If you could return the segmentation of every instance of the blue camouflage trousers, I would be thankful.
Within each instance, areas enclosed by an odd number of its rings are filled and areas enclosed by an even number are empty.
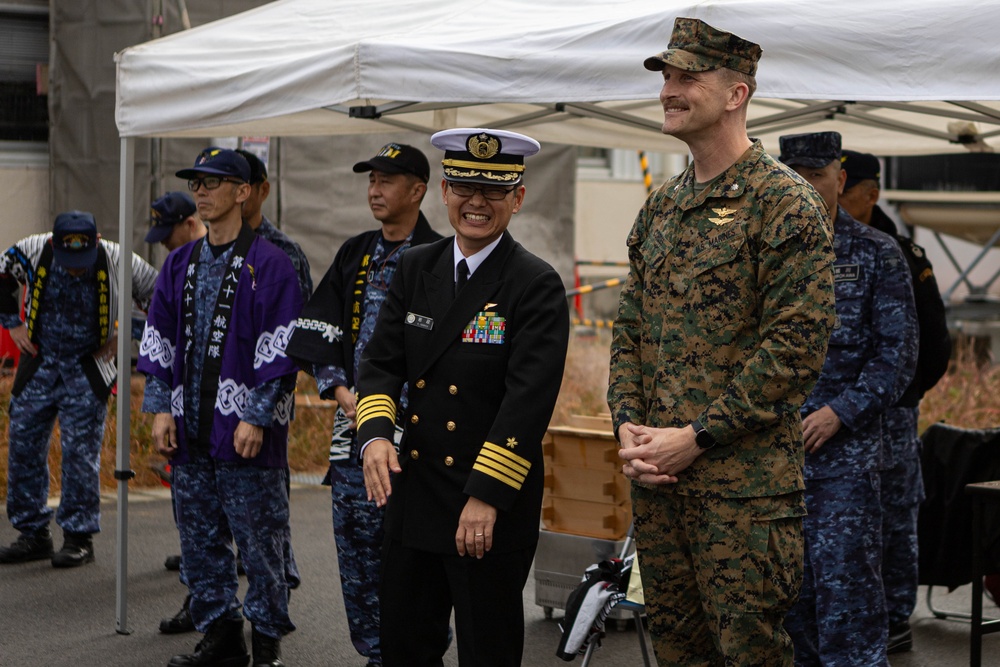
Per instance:
[[[883,546],[882,577],[886,597],[889,628],[907,622],[916,605],[918,582],[918,541],[917,530],[919,507],[925,497],[919,451],[920,443],[917,433],[918,408],[895,407],[887,411],[884,419],[885,431],[894,451],[894,466],[881,472],[881,494]]]
[[[384,510],[367,499],[362,468],[351,461],[330,465],[333,523],[342,589],[351,640],[358,653],[369,659],[369,664],[381,664],[379,599],[378,595],[382,545],[384,536],[383,525]]]
[[[888,632],[884,591],[881,576],[882,547],[879,472],[872,472],[845,478],[807,480],[805,497],[808,514],[804,520],[805,546],[804,579],[799,599],[786,617],[785,625],[795,645],[795,667],[888,667],[886,644]]]
[[[239,547],[247,577],[248,587],[242,612],[260,634],[278,638],[296,629],[288,614],[288,587],[285,577],[283,529],[288,524],[289,514],[286,470],[217,461],[206,456],[199,456],[173,468],[173,493],[182,554],[181,571],[191,593],[190,613],[198,630],[204,633],[215,619],[239,617],[240,603],[237,597],[238,581],[233,541]]]
[[[49,373],[43,367],[25,386],[19,395],[11,399],[9,410],[9,441],[7,513],[12,524],[18,531],[30,533],[43,529],[49,524],[53,511],[46,506],[49,490],[48,450],[55,419],[59,419],[61,434],[61,497],[55,522],[68,533],[94,534],[100,531],[100,458],[108,402],[100,400],[88,389],[82,391],[72,390],[65,384],[57,371]]]

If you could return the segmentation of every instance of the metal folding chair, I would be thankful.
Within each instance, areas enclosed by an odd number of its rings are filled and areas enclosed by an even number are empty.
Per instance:
[[[644,612],[644,605],[631,602],[626,599],[618,603],[615,607],[632,612],[634,620],[645,667],[653,667],[650,658],[650,640],[643,621]],[[624,560],[633,549],[634,541],[634,524],[631,524],[619,555],[620,559]],[[598,645],[598,638],[592,636],[580,667],[589,667],[592,656]]]

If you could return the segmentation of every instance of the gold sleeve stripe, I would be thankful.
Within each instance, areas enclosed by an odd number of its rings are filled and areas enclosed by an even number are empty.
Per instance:
[[[483,451],[489,451],[502,456],[510,461],[513,465],[517,465],[525,469],[525,474],[531,467],[531,462],[524,458],[519,456],[510,450],[487,441],[484,444]]]
[[[384,417],[395,423],[396,413],[396,406],[394,400],[388,395],[381,394],[364,397],[359,403],[356,411],[358,426],[370,419]]]
[[[477,461],[473,466],[473,469],[496,479],[504,484],[509,486],[517,490],[521,490],[522,483],[512,479],[503,474],[484,465]]]
[[[508,459],[499,456],[494,452],[484,448],[477,458],[477,462],[485,463],[490,462],[494,467],[507,470],[510,475],[517,478],[524,479],[528,473],[529,468],[513,463]]]
[[[474,467],[478,466],[484,469],[492,470],[496,475],[500,475],[510,480],[519,487],[524,481],[526,475],[519,474],[514,470],[502,464],[481,455],[475,462]]]
[[[482,161],[473,161],[450,159],[443,159],[441,165],[446,166],[476,169],[497,170],[523,172],[526,167],[522,164],[493,163]]]

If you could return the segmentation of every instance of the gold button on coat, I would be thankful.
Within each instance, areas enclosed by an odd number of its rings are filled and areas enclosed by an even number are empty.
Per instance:
[[[411,449],[410,454],[411,459],[416,460],[419,458],[419,452],[416,450],[412,450]]]
[[[458,387],[454,385],[450,385],[448,390],[451,395],[456,395],[458,391]]]
[[[419,416],[415,414],[413,414],[410,420],[412,424],[417,424],[419,421]]]
[[[421,389],[423,389],[426,385],[426,384],[425,380],[421,379],[419,379],[415,384],[416,388]]]
[[[444,460],[446,466],[451,466],[454,464],[454,460],[452,456],[447,456]]]
[[[450,431],[454,431],[456,428],[456,423],[452,421],[448,421],[446,425],[447,430]]]

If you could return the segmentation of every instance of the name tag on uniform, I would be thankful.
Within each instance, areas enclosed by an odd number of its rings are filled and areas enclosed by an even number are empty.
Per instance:
[[[851,281],[855,281],[859,280],[860,274],[860,266],[856,264],[852,265],[833,265],[834,282]]]
[[[405,323],[425,330],[432,330],[433,326],[433,318],[417,314],[412,312],[408,312],[405,318]]]
[[[479,311],[463,331],[461,339],[463,343],[496,344],[503,344],[505,339],[505,318],[497,315],[496,311]]]

